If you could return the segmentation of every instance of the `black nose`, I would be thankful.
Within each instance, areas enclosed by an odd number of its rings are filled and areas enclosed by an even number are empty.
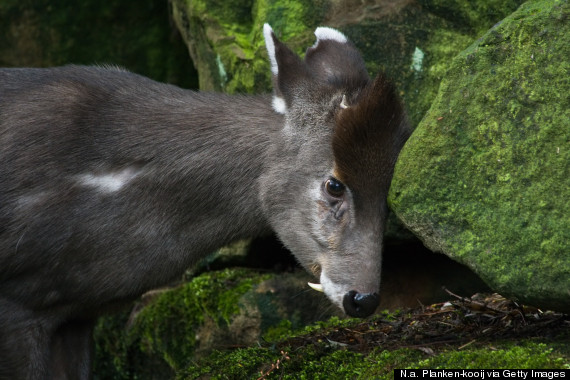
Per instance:
[[[352,317],[359,317],[361,318],[366,317],[372,314],[378,306],[380,301],[378,294],[374,293],[369,293],[361,294],[353,290],[345,294],[343,298],[343,306],[346,314]]]

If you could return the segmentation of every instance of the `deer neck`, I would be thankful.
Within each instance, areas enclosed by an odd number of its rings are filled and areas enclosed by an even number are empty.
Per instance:
[[[193,107],[186,119],[193,125],[184,128],[184,134],[164,145],[165,152],[172,151],[172,144],[178,144],[176,158],[165,157],[161,178],[173,192],[172,196],[180,193],[185,203],[181,208],[176,198],[172,198],[173,213],[183,222],[183,229],[190,237],[198,236],[206,251],[238,239],[260,235],[270,232],[270,228],[260,205],[260,177],[274,158],[270,157],[270,151],[273,144],[279,143],[279,137],[283,122],[283,117],[272,110],[270,97],[260,96],[235,96],[215,95],[206,105]]]

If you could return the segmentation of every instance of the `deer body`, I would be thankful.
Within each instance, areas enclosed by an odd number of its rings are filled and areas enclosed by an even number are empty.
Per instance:
[[[267,25],[264,30],[275,83],[274,96],[235,96],[191,92],[117,69],[71,66],[49,69],[0,69],[0,299],[0,378],[90,378],[91,336],[94,320],[101,312],[178,278],[187,268],[212,251],[236,239],[257,236],[275,231],[301,264],[320,277],[324,293],[349,314],[362,317],[373,312],[378,303],[382,231],[386,212],[385,199],[397,155],[408,133],[400,103],[383,78],[371,83],[356,49],[335,30],[324,28],[317,29],[318,42],[308,50],[304,63],[281,43]],[[353,125],[377,117],[381,136],[369,131],[352,137]],[[347,55],[342,63],[356,63],[355,67],[338,66],[338,51]],[[378,103],[378,95],[386,89],[390,96]],[[341,128],[349,134],[336,136]]]

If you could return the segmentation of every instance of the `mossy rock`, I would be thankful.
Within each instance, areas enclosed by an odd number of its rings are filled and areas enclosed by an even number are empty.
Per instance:
[[[400,154],[389,196],[390,206],[404,223],[432,250],[442,252],[473,269],[492,289],[504,295],[534,306],[568,312],[570,308],[570,206],[568,199],[570,185],[568,133],[570,122],[570,61],[570,25],[568,21],[570,7],[567,1],[550,0],[527,2],[454,59],[442,83],[436,100]]]
[[[199,73],[201,89],[230,92],[266,92],[271,90],[270,70],[262,34],[263,23],[269,23],[281,39],[300,55],[316,41],[313,32],[316,26],[324,25],[336,28],[345,33],[362,52],[371,76],[382,70],[393,79],[407,103],[413,126],[417,124],[429,107],[437,92],[438,86],[450,60],[495,23],[514,11],[522,1],[473,1],[459,7],[457,1],[443,0],[433,5],[429,1],[422,5],[416,2],[402,1],[380,3],[374,6],[365,2],[321,0],[317,1],[300,0],[288,1],[246,0],[218,1],[190,0],[173,0],[173,15],[190,51],[193,60]]]
[[[424,9],[433,14],[448,20],[454,24],[456,28],[481,35],[485,33],[490,27],[499,21],[501,15],[506,16],[517,8],[523,2],[518,0],[498,0],[476,1],[452,0],[418,0]]]
[[[311,30],[322,17],[324,0],[314,2],[306,0],[285,1],[217,0],[213,1],[173,0],[173,16],[187,44],[192,58],[199,73],[200,89],[210,91],[224,91],[229,93],[244,92],[267,92],[271,85],[270,73],[262,33],[262,26],[265,21],[271,23],[280,37],[289,40],[293,37],[299,42],[291,46],[300,51],[301,42],[309,41]]]
[[[48,0],[2,0],[0,6],[0,67],[44,67],[71,64],[101,64],[118,65],[159,81],[171,83],[190,88],[197,88],[197,74],[188,55],[187,50],[175,28],[169,21],[169,8],[164,0],[143,0],[134,2],[125,0],[111,0],[103,2],[92,0],[82,1],[79,7],[77,1],[67,0],[52,1]]]
[[[319,293],[306,291],[307,274],[301,271],[293,274],[271,274],[249,269],[236,269],[207,272],[176,288],[147,294],[131,312],[101,318],[96,329],[95,338],[97,349],[95,372],[99,378],[131,378],[151,373],[153,378],[172,378],[175,372],[183,368],[196,358],[208,354],[214,349],[222,349],[258,344],[266,337],[278,336],[283,329],[301,328],[305,325],[338,313]]]

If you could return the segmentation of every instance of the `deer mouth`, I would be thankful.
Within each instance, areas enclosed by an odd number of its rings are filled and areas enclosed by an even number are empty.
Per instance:
[[[336,304],[348,315],[352,317],[364,318],[374,313],[380,302],[380,298],[378,292],[359,292],[355,290],[350,290],[346,291],[343,286],[340,285],[333,282],[321,270],[321,283],[308,282],[308,286],[315,290],[326,294],[328,298]],[[325,291],[325,286],[327,287],[326,292]]]
[[[320,278],[321,273],[322,269],[320,264],[316,263],[313,263],[309,268],[310,272],[318,278]],[[318,283],[308,282],[308,286],[315,290],[319,292],[323,292],[324,294],[324,290],[323,287],[321,283]]]

